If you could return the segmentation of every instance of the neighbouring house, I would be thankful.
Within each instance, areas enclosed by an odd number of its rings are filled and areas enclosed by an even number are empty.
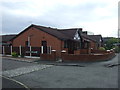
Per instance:
[[[90,36],[86,34],[82,33],[82,28],[78,28],[64,29],[59,29],[48,27],[41,26],[35,25],[32,24],[20,33],[14,37],[11,41],[12,41],[12,46],[15,47],[20,47],[18,46],[27,47],[31,46],[34,47],[42,47],[43,51],[43,53],[48,53],[47,50],[48,48],[45,47],[50,47],[50,50],[55,50],[57,56],[61,56],[61,52],[62,50],[66,50],[68,53],[69,54],[74,54],[76,50],[87,50],[89,51],[92,47],[92,49],[96,49],[101,45],[100,42],[99,42],[92,36]],[[101,38],[102,41],[101,35],[99,39]]]
[[[12,34],[10,35],[1,35],[0,38],[1,42],[0,40],[0,45],[3,46],[11,46],[12,44],[12,42],[10,40],[16,36],[16,34]]]
[[[82,31],[83,34],[88,35],[90,38],[94,39],[97,43],[96,44],[98,50],[99,47],[103,47],[103,39],[101,35],[94,35],[94,33],[86,31]]]
[[[97,44],[96,43],[97,47],[97,48],[102,47],[103,47],[103,39],[101,35],[90,35],[88,36],[96,40]]]

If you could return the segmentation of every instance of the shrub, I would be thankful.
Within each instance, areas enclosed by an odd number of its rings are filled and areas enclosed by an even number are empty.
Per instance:
[[[100,47],[99,50],[105,50],[105,48],[104,47]]]
[[[16,52],[12,52],[12,57],[18,57],[18,54]]]
[[[115,52],[116,53],[120,53],[120,47],[116,46],[114,47],[115,49],[114,48]]]

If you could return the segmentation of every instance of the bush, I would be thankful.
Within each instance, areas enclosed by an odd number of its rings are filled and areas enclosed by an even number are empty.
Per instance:
[[[120,53],[120,47],[116,46],[114,47],[115,49],[114,48],[115,52],[116,53]]]
[[[12,57],[18,57],[18,54],[16,52],[12,52]]]
[[[105,50],[105,48],[104,47],[100,47],[99,50]]]

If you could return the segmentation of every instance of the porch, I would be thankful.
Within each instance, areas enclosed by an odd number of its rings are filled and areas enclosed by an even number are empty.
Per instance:
[[[90,54],[91,50],[90,42],[86,40],[81,41],[83,40],[66,40],[68,41],[64,41],[64,49],[62,49],[66,51],[66,53],[71,54],[76,54],[74,55],[78,54],[76,55],[83,54]]]

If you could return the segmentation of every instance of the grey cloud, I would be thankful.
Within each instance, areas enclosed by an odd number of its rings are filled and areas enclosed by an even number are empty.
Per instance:
[[[101,19],[96,16],[93,15],[92,11],[97,7],[104,7],[105,5],[104,3],[98,4],[100,3],[86,3],[82,5],[72,6],[68,5],[60,4],[57,5],[45,12],[40,16],[33,17],[26,14],[24,15],[17,15],[16,17],[16,14],[8,12],[7,10],[15,10],[20,9],[24,10],[24,9],[28,10],[28,3],[24,2],[25,3],[20,2],[22,3],[3,3],[2,6],[8,9],[3,10],[2,27],[3,33],[18,33],[24,29],[31,24],[36,24],[40,25],[53,27],[58,28],[71,28],[77,26],[76,24],[84,22],[88,22],[95,21]],[[41,13],[40,12],[38,8],[38,13],[35,14],[37,14]],[[34,11],[30,11],[33,12],[34,14]],[[77,25],[80,26],[82,25]],[[47,8],[49,8],[48,6]]]

